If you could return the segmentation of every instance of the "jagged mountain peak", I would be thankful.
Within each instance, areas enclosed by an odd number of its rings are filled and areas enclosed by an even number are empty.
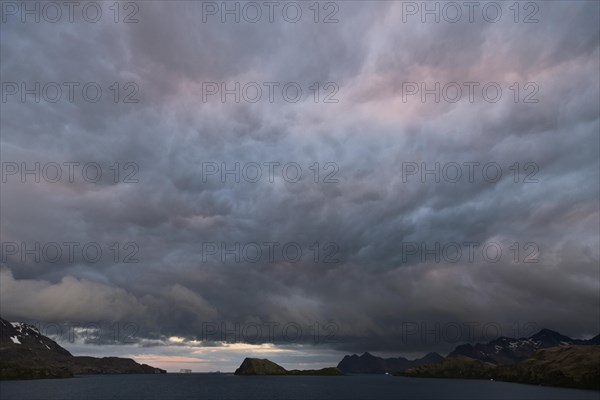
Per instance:
[[[586,340],[576,340],[550,329],[545,328],[527,338],[516,338],[500,337],[487,343],[467,344],[459,345],[449,355],[449,357],[463,356],[475,359],[480,361],[503,365],[511,364],[529,358],[538,350],[553,347],[577,344],[584,345],[588,345],[595,344],[594,339]]]
[[[5,348],[11,348],[18,349],[22,348],[44,352],[52,352],[70,356],[72,354],[53,340],[41,334],[39,330],[35,326],[20,322],[10,322],[0,317],[0,347]]]
[[[0,379],[63,378],[68,377],[74,374],[99,373],[162,373],[166,371],[143,364],[139,364],[130,358],[109,357],[97,358],[85,356],[74,356],[56,342],[40,333],[38,329],[31,325],[20,322],[10,322],[0,317]]]
[[[543,329],[542,329],[538,332],[530,337],[531,339],[540,338],[544,338],[546,337],[572,341],[573,339],[570,338],[555,331],[550,329],[545,328]]]

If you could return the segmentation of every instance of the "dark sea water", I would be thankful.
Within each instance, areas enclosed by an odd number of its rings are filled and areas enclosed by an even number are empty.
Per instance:
[[[198,399],[296,399],[301,400],[324,399],[392,399],[396,400],[423,399],[481,400],[490,399],[504,400],[509,399],[538,400],[600,399],[600,392],[533,386],[492,381],[409,378],[380,375],[360,375],[337,377],[301,376],[275,376],[267,377],[249,376],[243,377],[230,374],[168,374],[164,375],[103,375],[81,376],[70,379],[61,379],[26,381],[0,381],[0,400],[56,400],[107,400]]]

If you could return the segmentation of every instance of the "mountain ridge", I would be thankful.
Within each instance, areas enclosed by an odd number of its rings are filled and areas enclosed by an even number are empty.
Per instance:
[[[0,379],[29,379],[52,378],[64,378],[79,374],[133,374],[166,373],[166,371],[146,364],[140,364],[129,358],[109,357],[98,358],[86,356],[75,356],[51,339],[41,334],[34,326],[19,322],[10,322],[0,317]]]
[[[354,354],[350,356],[345,356],[338,364],[337,368],[346,373],[373,373],[377,374],[388,373],[392,373],[427,364],[441,361],[443,357],[437,353],[433,352],[428,354],[421,358],[413,360],[409,360],[403,357],[387,358],[383,358],[375,356],[368,352],[364,352],[361,356]]]
[[[337,367],[344,373],[373,373],[377,374],[402,372],[414,368],[426,365],[439,363],[448,358],[458,358],[462,357],[496,365],[510,365],[530,358],[539,350],[560,346],[582,345],[580,346],[600,345],[600,334],[588,340],[578,339],[573,339],[558,332],[545,328],[528,337],[514,338],[501,336],[487,343],[463,344],[459,345],[445,357],[433,352],[428,354],[421,358],[410,360],[403,357],[387,358],[377,357],[367,351],[359,356],[357,354],[347,355],[341,360]]]
[[[600,345],[559,345],[538,350],[529,358],[510,365],[501,365],[489,363],[463,356],[446,357],[441,363],[425,365],[397,373],[397,375],[412,377],[463,379],[478,379],[495,380],[528,384],[586,389],[600,390]]]
[[[527,359],[533,356],[536,351],[543,349],[560,346],[579,345],[593,345],[599,342],[600,334],[588,340],[578,339],[573,339],[558,332],[544,328],[527,338],[525,337],[518,338],[500,337],[487,343],[463,344],[456,347],[447,357],[453,357],[462,356],[498,365],[510,365]]]

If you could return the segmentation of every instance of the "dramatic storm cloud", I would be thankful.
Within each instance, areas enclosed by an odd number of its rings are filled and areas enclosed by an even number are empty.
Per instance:
[[[71,22],[68,7],[56,2],[63,15],[38,3],[3,2],[1,29],[1,156],[2,160],[0,301],[2,317],[62,326],[101,327],[110,333],[62,343],[76,353],[133,355],[138,360],[173,369],[231,370],[246,354],[271,355],[286,366],[335,364],[343,353],[370,351],[396,355],[449,350],[463,341],[529,334],[544,326],[578,338],[599,334],[600,298],[599,126],[600,86],[599,4],[592,1],[521,3],[517,11],[507,3],[480,2],[474,10],[462,6],[460,19],[453,4],[429,2],[438,15],[424,13],[422,2],[321,2],[317,14],[313,2],[283,3],[271,9],[263,3],[147,1],[120,4],[119,14],[105,2],[76,6]],[[124,327],[126,339],[113,337],[115,326]]]

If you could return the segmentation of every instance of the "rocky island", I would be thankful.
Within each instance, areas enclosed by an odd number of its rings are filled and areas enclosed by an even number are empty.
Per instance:
[[[287,370],[279,365],[267,359],[249,358],[245,358],[239,368],[235,371],[235,375],[303,375],[326,376],[340,376],[344,374],[337,368],[333,367],[316,370]]]
[[[75,356],[51,339],[43,335],[33,326],[19,322],[10,322],[0,318],[0,379],[30,379],[53,378],[65,378],[80,374],[146,374],[165,373],[167,371],[144,364],[140,364],[129,358],[109,357],[99,358],[83,356]]]

